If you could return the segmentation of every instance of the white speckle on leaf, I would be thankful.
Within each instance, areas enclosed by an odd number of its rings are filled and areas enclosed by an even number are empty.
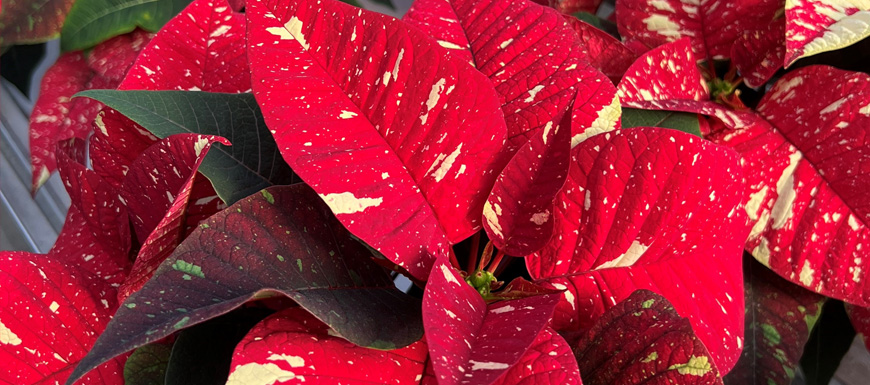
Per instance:
[[[617,122],[621,116],[621,105],[618,95],[615,95],[610,105],[606,106],[598,111],[597,117],[587,129],[581,133],[577,134],[572,137],[571,144],[572,149],[580,143],[588,138],[596,135],[614,130]]]
[[[335,215],[342,214],[352,214],[366,210],[367,208],[379,206],[383,201],[382,197],[376,198],[357,198],[352,192],[343,192],[343,193],[319,194]]]
[[[810,286],[814,279],[813,275],[815,272],[810,265],[810,261],[806,259],[802,268],[799,276],[801,283],[806,286]]]
[[[438,43],[441,46],[448,49],[456,49],[460,50],[464,48],[463,47],[447,41],[439,40]]]
[[[794,183],[794,172],[801,158],[801,153],[796,151],[789,155],[789,164],[784,170],[777,183],[776,187],[778,195],[777,199],[771,211],[771,217],[773,221],[772,229],[781,229],[787,221],[792,215],[794,200],[795,202],[796,194]]]
[[[340,119],[349,119],[357,116],[357,114],[353,112],[344,110],[342,110],[340,115],[339,116]]]
[[[754,193],[750,194],[750,198],[745,207],[746,212],[749,218],[754,221],[758,219],[758,211],[762,204],[763,200],[766,196],[769,189],[768,186],[763,186],[762,189]]]
[[[514,306],[508,305],[493,309],[489,312],[496,314],[500,314],[513,311],[513,310],[517,310],[513,307]]]
[[[638,240],[634,240],[625,253],[620,256],[597,267],[596,269],[601,269],[615,267],[623,267],[632,265],[642,256],[649,247],[650,246],[641,244]]]
[[[284,370],[278,366],[272,363],[261,364],[255,362],[237,366],[233,369],[228,378],[226,384],[229,385],[271,385],[280,382],[286,382],[294,379],[305,380],[300,376],[296,376],[293,372]]]
[[[509,39],[504,41],[498,46],[502,49],[504,49],[512,43],[514,39],[512,38]]]
[[[542,85],[538,85],[528,91],[529,96],[524,100],[524,102],[529,103],[533,101],[538,93],[542,90],[543,90],[544,86]]]
[[[432,165],[429,170],[430,171],[436,167],[436,165],[439,165],[437,169],[429,175],[435,178],[436,182],[440,182],[449,171],[452,167],[459,154],[461,153],[462,143],[460,143],[454,151],[449,155],[442,154],[437,157],[435,161]]]
[[[224,35],[226,32],[230,30],[231,26],[229,25],[221,25],[210,34],[210,37],[216,37]]]
[[[667,1],[663,0],[652,0],[651,3],[652,6],[657,9],[663,11],[671,12],[675,12],[675,11]]]
[[[199,137],[194,144],[195,157],[199,157],[201,153],[201,152],[209,143],[209,142],[208,138],[203,137]]]
[[[584,205],[584,210],[588,211],[590,209],[591,205],[591,190],[586,190],[585,194]]]
[[[292,40],[294,39],[292,35],[285,28],[279,27],[268,27],[270,28],[266,28],[266,31],[274,35],[279,37],[280,40]]]
[[[21,344],[22,340],[14,333],[9,329],[0,321],[0,343],[5,344],[16,346]]]
[[[302,367],[306,364],[304,358],[300,356],[272,354],[267,360],[274,361],[286,361],[291,367],[296,368]]]
[[[653,14],[643,20],[648,30],[669,38],[676,39],[680,37],[680,26],[676,23],[672,21],[666,16],[657,14]]]
[[[52,302],[49,307],[49,308],[52,312],[56,313],[59,308],[59,304],[55,301],[52,301]]]
[[[509,365],[504,363],[490,362],[480,362],[472,360],[468,360],[472,365],[471,371],[482,370],[496,370],[505,369],[509,368]]]
[[[545,211],[540,213],[538,213],[534,214],[530,220],[532,222],[539,226],[545,223],[546,223],[549,218],[550,214],[548,210]]]
[[[442,263],[439,267],[447,282],[451,282],[455,284],[459,285],[461,284],[455,277],[453,273],[447,265],[443,264]]]
[[[854,231],[858,231],[859,230],[861,226],[856,217],[852,214],[850,214],[848,218],[848,224],[850,228]]]
[[[820,114],[827,114],[835,111],[840,108],[841,105],[846,102],[846,98],[842,98],[832,103],[820,111]]]
[[[753,256],[761,263],[769,268],[770,251],[768,245],[767,239],[762,238],[758,246],[755,247],[752,252]]]
[[[543,138],[543,144],[547,144],[548,139],[547,138],[549,133],[553,126],[553,122],[551,120],[549,123],[548,121],[544,128],[543,133],[542,140]],[[557,129],[558,131],[558,126]]]
[[[503,237],[502,230],[498,220],[498,215],[494,209],[492,204],[488,201],[484,205],[483,213],[484,217],[492,232],[498,237]],[[495,208],[500,212],[500,208],[496,203]]]

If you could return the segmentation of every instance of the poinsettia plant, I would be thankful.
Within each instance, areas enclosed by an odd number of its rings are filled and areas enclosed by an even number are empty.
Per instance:
[[[194,0],[154,35],[139,30],[104,41],[91,50],[67,52],[47,74],[31,122],[35,189],[57,169],[73,201],[63,231],[48,255],[3,251],[0,333],[4,383],[135,384],[207,383],[640,384],[790,384],[809,336],[828,298],[846,303],[856,329],[866,332],[870,290],[867,285],[869,192],[870,76],[800,59],[847,46],[870,34],[869,6],[861,2],[618,0],[608,20],[593,15],[602,1],[417,0],[401,20],[332,0]],[[400,291],[398,278],[411,282]]]

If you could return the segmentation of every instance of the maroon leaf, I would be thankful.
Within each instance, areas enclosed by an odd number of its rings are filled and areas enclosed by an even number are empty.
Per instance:
[[[786,43],[785,66],[789,66],[800,58],[846,47],[870,36],[870,8],[866,3],[849,1],[843,2],[836,2],[817,0],[807,0],[802,2],[787,2],[785,11],[786,21],[785,39]]]
[[[548,124],[561,124],[562,118],[573,102],[574,107],[571,131],[573,137],[589,131],[588,135],[615,128],[618,124],[618,102],[613,89],[600,73],[583,62],[580,41],[562,15],[551,9],[523,0],[498,1],[446,0],[423,0],[415,2],[403,20],[426,31],[442,46],[448,48],[451,53],[469,62],[492,81],[503,102],[502,106],[508,130],[508,153],[512,154],[533,135]]]
[[[627,69],[617,87],[619,97],[622,102],[657,100],[697,100],[710,99],[704,80],[696,63],[696,58],[691,49],[690,39],[684,38],[671,43],[664,44],[643,54]]]
[[[536,3],[549,6],[558,10],[563,13],[570,14],[578,12],[586,12],[595,14],[603,0],[532,0]]]
[[[580,38],[580,48],[586,60],[595,68],[607,76],[616,85],[625,72],[638,57],[634,51],[609,34],[589,24],[575,18],[566,16],[566,19]]]
[[[49,254],[50,257],[81,269],[116,285],[124,280],[129,266],[128,253],[131,247],[130,232],[127,211],[119,197],[116,189],[82,164],[85,154],[83,141],[76,139],[59,143],[56,151],[61,178],[70,197],[71,203],[63,228]]]
[[[540,332],[533,343],[528,349],[517,364],[507,371],[492,384],[497,385],[544,385],[548,384],[557,385],[581,385],[582,383],[576,358],[565,340],[551,328],[547,327]]]
[[[761,86],[765,83],[783,66],[785,54],[785,45],[784,41],[785,31],[785,17],[780,17],[759,29],[744,31],[732,47],[731,52],[732,61],[748,86],[756,88]]]
[[[721,370],[729,371],[738,357],[743,333],[743,304],[740,253],[747,229],[745,217],[739,207],[741,182],[736,153],[678,131],[654,128],[636,128],[595,136],[583,142],[572,151],[573,159],[568,178],[556,201],[555,231],[550,243],[542,250],[526,258],[527,268],[538,283],[566,291],[556,311],[554,326],[557,330],[573,330],[590,327],[598,316],[637,289],[650,289],[667,297],[682,315],[690,319],[701,340],[707,345]]]
[[[868,155],[866,138],[870,129],[870,79],[866,74],[849,72],[822,66],[811,66],[792,72],[780,79],[761,101],[757,109],[760,116],[746,113],[715,112],[727,127],[708,135],[709,139],[733,148],[740,153],[746,188],[744,195],[745,209],[754,226],[745,247],[761,262],[788,280],[821,294],[863,306],[870,306],[870,286],[865,284],[870,248],[870,232],[866,224],[870,217],[870,208],[864,204],[870,193],[870,181],[866,178]],[[815,96],[797,101],[794,97],[810,94]]]
[[[746,30],[753,30],[772,22],[775,12],[782,8],[782,2],[775,0],[757,0],[747,1],[713,0],[704,1],[688,0],[664,0],[658,1],[636,0],[621,0],[616,3],[617,23],[620,34],[625,38],[637,41],[651,48],[686,37],[691,37],[693,50],[699,59],[724,59],[729,57],[733,42]]]
[[[548,123],[541,134],[532,136],[513,158],[498,177],[486,203],[483,207],[483,227],[495,247],[508,255],[523,256],[533,253],[545,245],[553,233],[553,202],[565,181],[567,175],[571,149],[570,124],[569,119],[564,119],[554,126],[552,122]]]
[[[250,73],[245,52],[245,16],[232,10],[226,0],[196,0],[165,25],[141,54],[119,87],[123,90],[182,90],[237,93],[250,91]]]
[[[518,362],[547,324],[560,295],[553,293],[487,304],[478,292],[472,287],[453,269],[444,263],[437,263],[434,268],[426,287],[423,302],[423,321],[435,374],[439,384],[490,384]]]
[[[488,80],[416,30],[392,18],[331,1],[320,4],[305,0],[297,2],[282,1],[272,4],[251,1],[247,6],[249,57],[252,62],[254,93],[285,160],[298,175],[316,190],[350,231],[419,279],[425,279],[437,255],[446,255],[448,247],[479,230],[484,200],[501,168],[496,161],[504,140],[504,128],[497,97]],[[334,19],[318,17],[325,13],[337,15]]]
[[[171,254],[186,235],[186,212],[197,172],[196,171],[214,142],[230,145],[227,140],[219,137],[190,134],[177,134],[164,139],[153,145],[139,156],[127,174],[121,189],[121,195],[127,203],[134,228],[137,232],[138,238],[144,241],[128,278],[119,289],[119,301],[123,301],[132,293],[139,290],[163,261]]]
[[[308,310],[348,340],[360,345],[384,349],[407,345],[419,339],[422,333],[419,311],[420,302],[398,291],[386,272],[371,262],[371,254],[365,247],[354,240],[335,219],[319,197],[304,184],[276,186],[245,198],[211,217],[181,243],[144,286],[126,300],[86,358],[82,360],[71,378],[78,378],[99,364],[134,348],[163,338],[184,327],[194,325],[228,312],[249,300],[273,293],[286,295]]]
[[[574,351],[578,361],[582,377],[586,385],[633,384],[722,384],[714,358],[693,330],[689,320],[681,317],[667,299],[649,290],[638,290],[606,312],[601,317],[580,341]]]
[[[296,307],[272,315],[255,326],[236,347],[227,384],[232,385],[250,384],[252,379],[264,383],[287,382],[313,384],[410,384],[420,380],[427,360],[426,343],[422,340],[401,349],[385,351],[357,346],[340,337],[332,335],[330,328],[301,308]]]
[[[811,331],[820,314],[826,298],[788,282],[749,257],[744,270],[746,309],[746,344],[741,357],[734,368],[724,379],[726,384],[744,385],[791,384]]]
[[[3,292],[0,301],[0,382],[11,384],[32,384],[45,385],[61,383],[67,379],[74,367],[87,352],[106,325],[117,306],[114,297],[114,289],[104,280],[78,270],[75,265],[61,263],[48,256],[19,252],[1,252],[0,257],[0,284]],[[122,374],[125,357],[119,357],[104,364],[77,383],[119,385],[124,383]]]
[[[95,130],[90,140],[90,155],[94,171],[115,188],[119,188],[123,184],[123,180],[133,161],[144,151],[159,139],[137,124],[111,108],[104,108],[97,116],[94,121]]]

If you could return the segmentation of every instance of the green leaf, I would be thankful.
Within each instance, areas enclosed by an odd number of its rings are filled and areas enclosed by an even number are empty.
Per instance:
[[[681,112],[668,111],[646,110],[622,107],[622,128],[647,127],[657,127],[674,129],[701,137],[700,127],[697,114]]]
[[[44,42],[57,37],[60,32],[63,22],[72,5],[74,0],[7,0],[2,2],[2,9],[0,9],[0,44],[4,47],[17,44],[34,44]]]
[[[283,159],[271,134],[265,124],[259,107],[252,94],[232,94],[182,91],[138,91],[90,90],[76,94],[97,100],[125,115],[158,137],[163,138],[180,133],[192,133],[222,136],[231,142],[232,146],[217,145],[209,152],[199,169],[211,182],[221,199],[230,204],[272,185],[290,184],[297,181],[292,171]]]
[[[152,32],[156,32],[168,21],[188,5],[192,0],[77,0],[69,12],[61,30],[61,49],[65,51],[82,50],[93,46],[112,37],[133,31],[137,26]]]
[[[162,264],[143,288],[129,297],[115,314],[86,357],[82,359],[66,384],[72,384],[83,375],[101,364],[129,350],[161,339],[183,328],[192,326],[227,313],[248,301],[277,293],[287,296],[333,329],[335,333],[358,345],[381,349],[402,347],[419,340],[423,333],[420,299],[409,296],[396,289],[387,271],[375,264],[366,248],[353,240],[320,197],[305,184],[269,187],[266,194],[254,194],[212,216],[191,233]],[[202,276],[193,277],[173,266],[197,267]]]
[[[164,378],[171,351],[173,346],[160,343],[155,343],[143,346],[135,350],[127,360],[124,369],[124,381],[125,385],[164,385]]]

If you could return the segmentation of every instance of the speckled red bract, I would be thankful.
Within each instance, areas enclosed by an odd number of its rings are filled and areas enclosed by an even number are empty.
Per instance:
[[[579,144],[572,152],[573,158],[568,180],[556,200],[554,237],[544,249],[527,257],[526,264],[534,280],[566,291],[556,311],[554,326],[557,330],[573,330],[590,327],[603,312],[638,289],[650,289],[670,300],[681,315],[689,319],[721,370],[728,371],[739,356],[743,335],[743,291],[740,261],[742,245],[748,230],[745,214],[740,207],[742,186],[736,153],[680,131],[655,128],[635,128],[597,135]]]
[[[251,62],[254,93],[285,160],[304,181],[315,189],[349,230],[420,280],[426,278],[437,255],[447,255],[449,246],[480,230],[482,206],[497,176],[505,132],[498,96],[487,78],[416,29],[392,18],[332,1],[251,1],[247,3],[249,58]]]

